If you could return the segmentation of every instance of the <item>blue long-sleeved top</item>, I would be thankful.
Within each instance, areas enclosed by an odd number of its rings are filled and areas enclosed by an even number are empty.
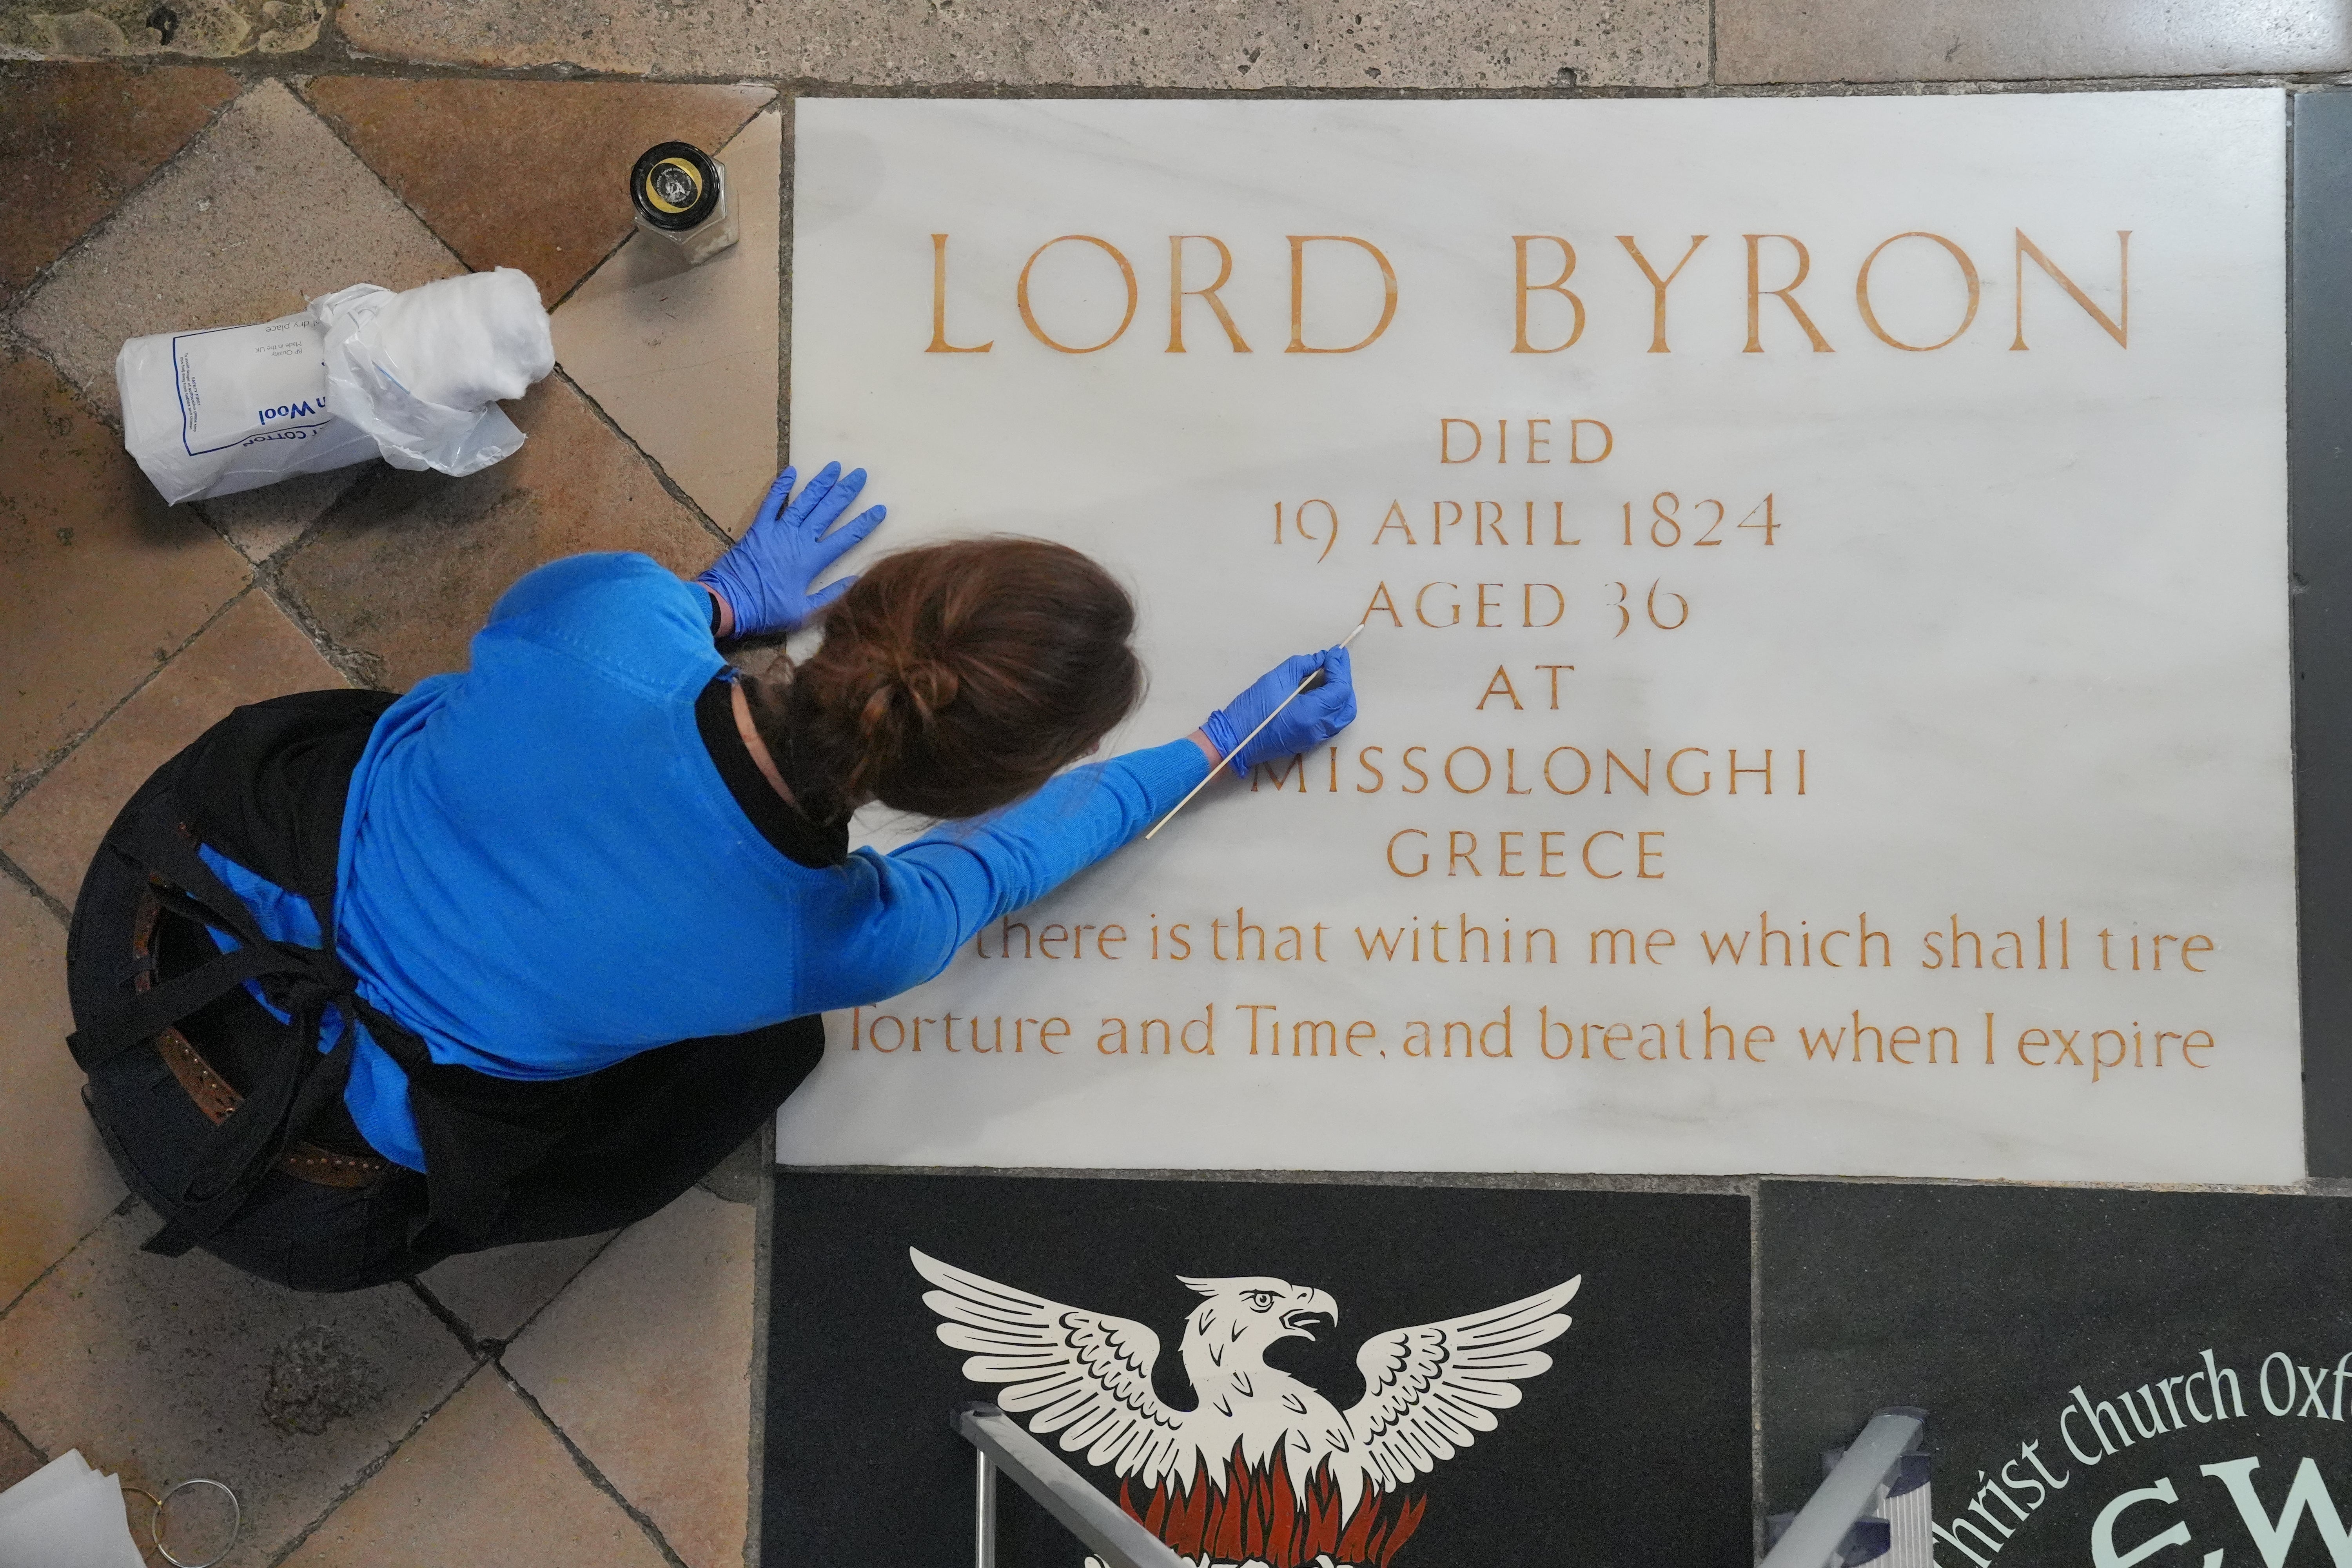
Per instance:
[[[864,849],[821,869],[794,862],[760,834],[727,788],[696,726],[696,697],[725,667],[710,642],[705,595],[643,555],[605,552],[543,565],[509,588],[473,641],[470,669],[422,681],[381,717],[352,780],[339,853],[336,942],[365,1000],[420,1036],[434,1058],[517,1079],[579,1076],[676,1039],[740,1032],[803,1015],[877,1001],[935,975],[978,930],[1125,843],[1202,780],[1208,766],[1198,747],[1183,741],[1070,770],[1020,804],[974,822],[948,825],[886,856]],[[425,1168],[401,1069],[363,1035],[345,1100],[362,1133],[389,1160]],[[307,902],[207,852],[274,938],[316,942],[320,931]]]

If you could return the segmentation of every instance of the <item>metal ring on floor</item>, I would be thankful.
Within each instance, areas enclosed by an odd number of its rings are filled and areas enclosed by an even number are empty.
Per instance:
[[[159,1498],[141,1490],[141,1495],[150,1497],[154,1504],[150,1532],[156,1550],[173,1568],[210,1568],[225,1560],[237,1544],[242,1531],[242,1503],[235,1490],[225,1483],[210,1479],[197,1478],[181,1481],[171,1487]],[[228,1542],[214,1557],[198,1562],[178,1558],[163,1542],[163,1512],[169,1500],[182,1491],[194,1487],[213,1487],[226,1494],[234,1510],[231,1534]]]

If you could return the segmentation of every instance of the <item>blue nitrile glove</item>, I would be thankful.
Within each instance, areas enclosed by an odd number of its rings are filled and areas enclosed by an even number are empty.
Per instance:
[[[1331,738],[1357,717],[1349,652],[1342,646],[1286,659],[1205,721],[1201,729],[1236,774],[1245,774],[1258,763],[1303,752]],[[1280,707],[1309,675],[1320,671],[1322,683],[1300,694],[1286,707]],[[1278,707],[1280,713],[1236,755],[1234,751]]]
[[[886,515],[886,508],[877,505],[829,534],[825,531],[859,494],[866,477],[862,468],[843,476],[838,463],[830,463],[793,498],[795,469],[788,468],[777,478],[743,539],[693,581],[709,588],[724,601],[733,617],[731,635],[739,637],[793,629],[847,591],[856,578],[845,577],[812,593],[814,580],[871,532]]]

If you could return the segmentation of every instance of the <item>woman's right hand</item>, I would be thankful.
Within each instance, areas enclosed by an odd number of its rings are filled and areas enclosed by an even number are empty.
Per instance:
[[[843,554],[863,541],[883,520],[887,509],[876,505],[837,529],[832,526],[861,491],[867,477],[862,468],[843,476],[838,463],[830,463],[793,497],[795,469],[788,468],[777,478],[743,539],[693,581],[711,591],[721,607],[718,636],[740,637],[793,630],[848,590],[856,576],[841,578],[818,589],[814,582]]]
[[[1201,731],[1237,774],[1245,775],[1255,763],[1304,752],[1330,739],[1355,719],[1357,710],[1349,652],[1344,646],[1289,658],[1203,721]],[[1320,674],[1320,683],[1282,706],[1307,679]]]

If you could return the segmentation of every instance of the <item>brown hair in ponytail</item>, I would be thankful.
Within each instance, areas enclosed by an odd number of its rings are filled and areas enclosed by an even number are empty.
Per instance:
[[[1129,643],[1136,619],[1129,596],[1097,563],[1069,547],[1033,539],[996,538],[948,542],[902,551],[876,561],[824,616],[824,644],[785,679],[746,681],[754,722],[805,812],[822,822],[867,800],[939,819],[972,817],[1025,795],[1085,752],[1129,711],[1141,694],[1142,670]]]

